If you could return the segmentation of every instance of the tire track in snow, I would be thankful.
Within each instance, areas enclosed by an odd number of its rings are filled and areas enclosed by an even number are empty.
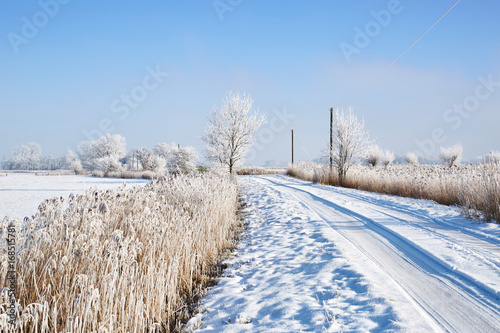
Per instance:
[[[319,196],[312,193],[310,184],[287,178],[274,177],[259,177],[267,185],[280,190],[293,196],[314,212],[333,229],[340,234],[366,256],[415,301],[415,303],[431,317],[440,328],[448,331],[493,332],[500,330],[500,311],[498,291],[493,290],[462,273],[454,271],[449,265],[403,236],[385,227],[370,217],[374,215],[380,219],[380,212],[368,209],[358,213],[355,209],[342,206],[324,198],[323,193]],[[398,212],[399,218],[386,214],[386,219],[392,219],[392,223],[400,223],[406,219]],[[347,196],[329,191],[327,195],[335,195],[337,199]]]

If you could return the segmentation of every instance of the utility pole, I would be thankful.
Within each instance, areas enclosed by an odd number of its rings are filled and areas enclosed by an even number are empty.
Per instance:
[[[294,132],[292,128],[291,133],[291,156],[292,166],[293,168],[294,160]]]
[[[333,169],[333,108],[334,107],[330,108],[330,173],[332,173]]]

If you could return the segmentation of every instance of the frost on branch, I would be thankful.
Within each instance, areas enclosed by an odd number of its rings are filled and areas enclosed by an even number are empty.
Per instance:
[[[114,135],[106,134],[97,140],[84,142],[80,146],[79,156],[83,167],[88,170],[98,170],[104,172],[111,172],[120,171],[122,167],[120,160],[126,156],[126,143],[125,138],[119,135]]]
[[[333,134],[333,149],[328,153],[333,155],[333,162],[337,169],[340,184],[342,184],[346,177],[348,171],[350,167],[360,162],[366,151],[371,144],[366,129],[365,131],[364,121],[358,119],[350,106],[347,110],[339,109],[335,110],[333,122],[334,123]]]
[[[218,109],[214,107],[210,116],[208,126],[202,139],[207,144],[206,155],[208,159],[217,164],[227,167],[230,173],[234,173],[234,168],[242,163],[246,154],[253,143],[256,132],[265,121],[265,116],[260,114],[252,109],[253,100],[247,95],[228,93],[223,100],[222,106]]]

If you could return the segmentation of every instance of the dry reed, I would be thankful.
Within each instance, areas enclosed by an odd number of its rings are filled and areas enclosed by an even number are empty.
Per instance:
[[[287,172],[287,168],[277,168],[255,167],[242,167],[237,170],[237,174],[240,175],[267,175],[284,174]]]
[[[220,255],[224,250],[234,245],[234,234],[242,225],[237,217],[238,203],[238,187],[234,180],[206,173],[202,175],[172,177],[166,180],[153,182],[143,187],[105,191],[89,190],[83,195],[47,200],[41,204],[35,216],[21,221],[15,221],[17,249],[16,332],[154,332],[179,330],[181,321],[190,315],[190,302],[198,297],[207,284],[213,281]],[[7,272],[5,243],[6,227],[10,221],[3,219],[0,226],[2,240],[0,278],[5,281]],[[6,325],[7,287],[0,294],[0,325]]]
[[[478,165],[462,165],[451,168],[440,165],[392,165],[384,167],[355,166],[350,170],[347,178],[344,182],[343,187],[358,189],[373,192],[413,198],[433,200],[438,203],[448,205],[457,205],[462,207],[466,216],[487,220],[493,220],[500,224],[500,163],[487,163]],[[340,185],[336,171],[330,172],[328,166],[314,163],[302,163],[292,168],[289,168],[287,174],[296,178],[326,185],[338,186]]]

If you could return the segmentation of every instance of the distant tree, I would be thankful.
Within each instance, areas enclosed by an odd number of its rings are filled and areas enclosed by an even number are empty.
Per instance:
[[[412,165],[418,165],[419,163],[419,157],[415,153],[409,152],[404,157],[406,163]]]
[[[177,149],[177,145],[174,143],[170,144],[164,143],[159,143],[153,148],[153,152],[159,156],[164,158],[167,163],[172,158],[173,152]]]
[[[33,142],[31,142],[26,145],[17,146],[12,148],[12,158],[8,161],[6,163],[9,169],[16,170],[35,170],[40,168],[42,156],[42,150],[40,144]]]
[[[143,170],[154,171],[154,172],[163,173],[166,168],[166,161],[164,157],[157,154],[153,151],[146,148],[138,149],[136,153],[140,164],[141,164]]]
[[[222,106],[218,109],[214,107],[210,116],[208,126],[202,139],[207,144],[206,153],[206,157],[210,160],[226,167],[231,174],[235,172],[235,167],[242,163],[249,149],[253,144],[254,138],[257,131],[265,121],[265,116],[260,114],[252,109],[253,102],[250,96],[228,93],[223,100]]]
[[[196,161],[198,156],[196,150],[192,147],[186,146],[188,147],[184,147],[178,148],[173,152],[173,158],[170,162],[169,166],[169,170],[173,170],[176,172],[185,173],[191,173],[196,171]]]
[[[335,110],[333,122],[334,122],[333,135],[333,153],[332,151],[334,165],[336,166],[340,185],[344,183],[347,173],[351,166],[358,163],[364,155],[367,149],[371,144],[369,140],[367,131],[365,130],[364,121],[358,119],[350,106],[347,110],[339,109]],[[330,156],[330,152],[328,152],[328,156]]]
[[[462,156],[463,149],[461,144],[455,144],[457,145],[446,147],[441,147],[440,150],[440,158],[443,164],[451,168],[452,166],[457,165],[460,163]]]
[[[79,154],[78,152],[83,167],[89,170],[99,170],[105,172],[108,170],[117,171],[121,168],[121,164],[120,159],[126,156],[126,143],[125,138],[119,135],[114,135],[106,134],[97,140],[84,142],[80,145]]]

